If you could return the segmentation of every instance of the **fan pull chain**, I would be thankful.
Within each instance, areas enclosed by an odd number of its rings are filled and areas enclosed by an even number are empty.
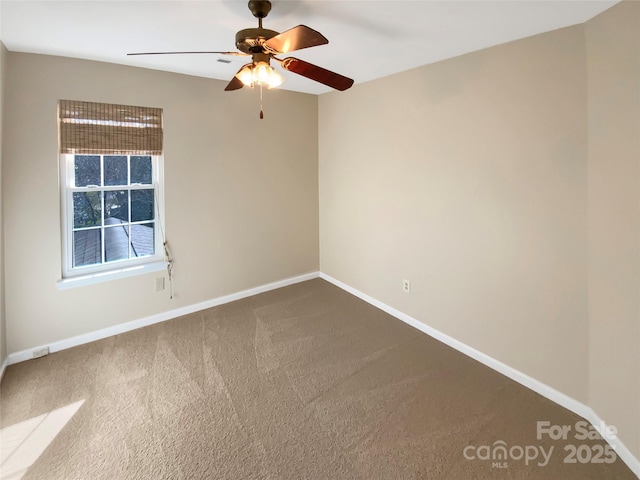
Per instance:
[[[260,113],[259,118],[262,119],[264,118],[263,109],[263,92],[262,85],[260,85]]]

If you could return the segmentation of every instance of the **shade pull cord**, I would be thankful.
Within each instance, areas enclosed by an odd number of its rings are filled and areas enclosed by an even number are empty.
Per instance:
[[[156,215],[157,221],[160,231],[161,236],[163,243],[163,253],[164,259],[167,263],[167,271],[169,283],[169,287],[170,299],[173,299],[172,271],[173,267],[173,260],[170,251],[168,243],[166,239],[161,217],[159,211],[159,206],[157,188],[154,189],[154,194],[156,210]]]
[[[168,276],[169,284],[170,299],[173,299],[172,271],[173,266],[172,263],[172,259],[168,244],[165,240],[163,243],[164,254],[165,260],[167,263],[167,272]]]

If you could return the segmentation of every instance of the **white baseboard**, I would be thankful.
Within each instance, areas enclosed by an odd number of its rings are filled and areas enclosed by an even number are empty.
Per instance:
[[[316,271],[278,281],[195,304],[164,312],[136,320],[120,324],[66,339],[56,341],[46,345],[36,346],[32,348],[9,354],[3,365],[3,373],[5,365],[10,365],[32,359],[33,351],[48,347],[50,353],[56,352],[144,327],[217,306],[269,291],[319,277],[319,272]]]
[[[427,325],[404,313],[320,271],[319,276],[323,279],[404,322],[424,333],[491,368],[582,417],[594,426],[599,428],[603,420],[594,412],[592,408],[540,381],[515,369],[484,353],[477,350],[438,330]],[[609,442],[618,455],[640,480],[640,462],[623,443],[617,437]]]
[[[506,376],[582,417],[595,426],[600,427],[602,420],[590,407],[523,373],[417,320],[412,317],[357,290],[322,272],[312,272],[209,300],[96,331],[10,354],[2,363],[0,374],[0,381],[7,366],[31,359],[34,350],[48,347],[51,353],[70,348],[196,312],[286,286],[320,277],[327,281],[406,323],[449,346]],[[640,478],[640,462],[617,437],[609,442],[615,449],[618,456],[627,464],[634,474]]]

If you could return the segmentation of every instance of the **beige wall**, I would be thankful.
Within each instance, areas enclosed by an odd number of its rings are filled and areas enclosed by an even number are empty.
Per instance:
[[[2,176],[3,168],[2,156],[3,122],[3,114],[5,74],[5,61],[7,54],[4,44],[0,41],[0,366],[4,362],[7,356],[6,327],[5,304],[4,266],[4,243],[3,206]]]
[[[588,398],[586,264],[586,70],[583,26],[577,26],[491,48],[353,87],[347,94],[324,94],[319,101],[320,175],[320,249],[321,271],[585,403]],[[402,278],[411,280],[411,294],[402,293]]]
[[[324,94],[319,101],[320,255],[322,271],[511,366],[590,406],[600,417],[620,430],[619,437],[638,459],[640,453],[640,3],[624,1],[587,23],[488,49],[357,86],[344,94]],[[412,281],[411,295],[400,290],[403,277]]]
[[[589,367],[590,377],[589,404],[600,416],[621,429],[620,438],[640,459],[640,2],[623,2],[587,23],[586,28],[588,74],[589,146],[588,166],[589,170],[588,194],[589,228]]]
[[[265,92],[265,120],[259,121],[259,91],[223,92],[225,82],[89,61],[9,52],[7,56],[3,174],[5,246],[7,338],[9,352],[14,352],[236,292],[318,269],[317,97],[278,90]],[[166,233],[175,261],[174,300],[170,300],[167,291],[156,294],[154,278],[162,274],[151,274],[62,291],[55,286],[61,271],[56,108],[58,98],[160,107],[164,109]]]

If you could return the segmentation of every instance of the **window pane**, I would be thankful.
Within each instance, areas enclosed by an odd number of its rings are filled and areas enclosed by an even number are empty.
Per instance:
[[[129,219],[128,191],[109,191],[105,193],[105,225],[111,225],[121,223],[128,223]]]
[[[147,224],[141,224],[131,225],[131,235],[132,257],[140,257],[149,256],[154,254],[154,223],[149,223]]]
[[[79,187],[92,185],[101,186],[100,161],[100,156],[81,155],[77,155],[74,157],[75,181],[75,186]]]
[[[142,190],[131,190],[131,221],[133,222],[149,220],[154,220],[154,189],[144,189]]]
[[[127,185],[128,181],[127,170],[127,156],[104,156],[104,178],[106,186],[121,185]]]
[[[152,167],[151,156],[130,156],[131,170],[131,183],[148,184],[152,184]]]
[[[74,267],[92,265],[101,263],[101,231],[98,227],[97,229],[92,229],[73,232],[73,263]]]
[[[100,226],[102,222],[101,215],[101,192],[75,192],[73,196],[74,222],[74,228],[81,228],[95,226]]]
[[[127,259],[129,258],[129,227],[126,225],[119,225],[113,227],[105,228],[104,232],[105,238],[105,262]]]

